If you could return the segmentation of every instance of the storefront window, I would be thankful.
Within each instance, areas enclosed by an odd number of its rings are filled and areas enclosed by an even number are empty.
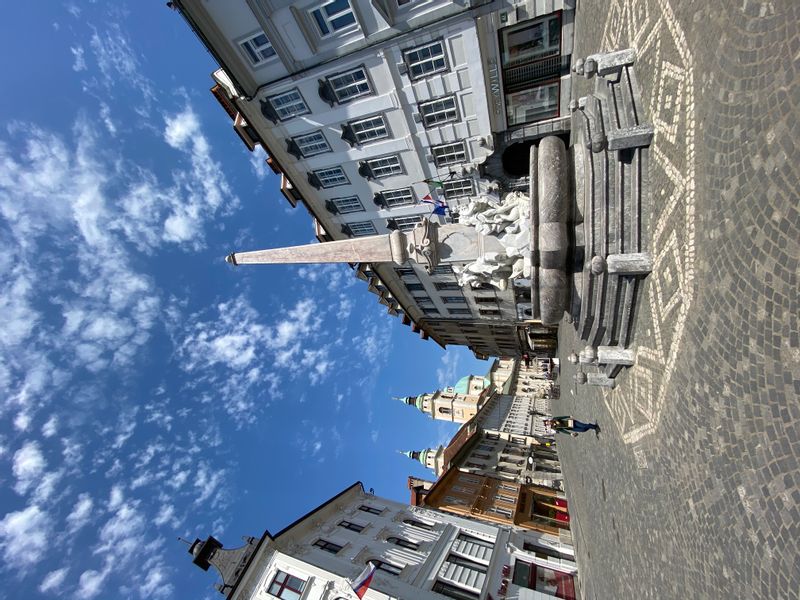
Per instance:
[[[559,82],[554,82],[534,88],[506,95],[507,125],[510,126],[528,123],[558,116]]]
[[[515,27],[510,27],[503,31],[503,67],[514,66],[559,52],[560,48],[560,19],[558,14],[531,23],[527,22]]]
[[[545,567],[518,560],[514,564],[513,584],[524,588],[531,589],[565,600],[575,600],[575,588],[573,575],[561,572]]]

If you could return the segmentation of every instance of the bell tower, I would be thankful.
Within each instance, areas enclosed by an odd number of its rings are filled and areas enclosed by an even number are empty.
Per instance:
[[[218,591],[227,597],[232,592],[243,576],[255,552],[260,545],[260,539],[249,536],[243,537],[244,545],[234,549],[223,549],[223,545],[214,536],[209,536],[204,542],[198,538],[189,546],[189,552],[193,557],[193,564],[206,571],[213,565],[222,577],[222,583],[217,583],[215,586]]]

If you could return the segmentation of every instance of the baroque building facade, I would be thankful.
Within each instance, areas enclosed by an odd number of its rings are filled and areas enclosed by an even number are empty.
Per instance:
[[[573,30],[574,3],[562,0],[508,2],[423,0],[305,0],[299,3],[274,0],[175,0],[169,4],[180,12],[219,64],[212,92],[233,120],[234,129],[251,151],[259,144],[269,155],[268,164],[281,178],[281,190],[292,205],[302,204],[311,215],[318,240],[327,241],[411,229],[435,207],[440,222],[455,220],[471,199],[498,200],[503,193],[528,186],[528,147],[541,136],[568,132],[569,70]],[[555,345],[553,330],[532,319],[530,290],[524,281],[503,290],[487,285],[460,285],[450,265],[442,265],[431,272],[408,262],[402,266],[357,264],[356,272],[389,310],[422,336],[443,345],[466,345],[479,356],[552,355]]]
[[[553,536],[566,547],[571,547],[570,515],[563,485],[563,479],[552,431],[543,429],[543,420],[550,417],[549,400],[557,391],[549,361],[534,361],[528,365],[518,360],[497,360],[492,368],[493,378],[502,385],[499,389],[491,385],[485,390],[486,398],[475,415],[461,426],[447,446],[405,453],[435,473],[437,480],[429,484],[409,478],[413,504],[433,507],[451,513],[530,530]],[[443,415],[433,414],[434,418],[447,419]]]
[[[213,536],[204,540],[197,539],[189,548],[194,564],[207,571],[213,565],[223,580],[216,587],[229,600],[331,600],[354,597],[348,585],[370,562],[376,566],[375,574],[364,598],[371,600],[441,600],[448,598],[463,600],[480,600],[503,597],[536,600],[555,598],[575,599],[575,570],[571,555],[554,546],[547,536],[490,525],[431,510],[406,505],[372,495],[358,482],[274,535],[266,531],[261,538],[247,537],[243,547],[227,550]]]

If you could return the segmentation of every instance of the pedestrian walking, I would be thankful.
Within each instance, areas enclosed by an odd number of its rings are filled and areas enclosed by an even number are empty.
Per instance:
[[[600,429],[597,423],[585,423],[575,419],[570,416],[560,416],[545,420],[545,425],[551,429],[556,433],[570,434],[571,436],[575,437],[579,434],[593,429],[599,437]]]

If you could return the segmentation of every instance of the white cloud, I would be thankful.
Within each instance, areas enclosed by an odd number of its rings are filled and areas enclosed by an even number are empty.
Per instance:
[[[15,453],[13,463],[13,473],[16,479],[14,489],[18,494],[23,495],[32,487],[36,485],[40,479],[46,467],[46,462],[38,444],[35,440],[27,442]]]
[[[42,435],[47,438],[53,437],[57,433],[58,429],[58,419],[56,415],[52,415],[43,425],[41,429]]]
[[[101,592],[106,579],[112,569],[108,566],[101,571],[91,570],[84,571],[79,578],[79,585],[75,595],[78,598],[89,600],[95,597]]]
[[[100,117],[103,123],[108,131],[112,136],[116,135],[117,131],[116,126],[111,117],[111,110],[108,104],[101,102],[100,105]]]
[[[70,50],[74,58],[72,69],[76,72],[85,71],[87,67],[84,55],[84,49],[79,45],[75,47],[70,47]]]
[[[436,370],[438,386],[441,388],[454,385],[456,381],[460,358],[458,354],[453,352],[447,352],[442,355],[441,362],[441,366]]]
[[[111,24],[106,31],[94,31],[90,41],[90,45],[102,76],[102,82],[107,90],[112,90],[120,86],[124,86],[134,90],[141,95],[144,104],[137,109],[143,117],[149,114],[151,105],[156,96],[152,82],[143,74],[143,70],[128,37],[118,24]]]
[[[50,515],[36,505],[31,505],[22,510],[6,514],[0,524],[0,544],[4,549],[3,554],[5,562],[9,566],[23,571],[39,562],[43,557],[50,544],[50,533],[52,526]]]
[[[229,211],[238,206],[238,199],[234,196],[221,167],[211,156],[211,146],[201,129],[198,117],[189,104],[179,112],[165,117],[164,139],[169,145],[185,154],[191,165],[190,172],[176,172],[174,176],[185,193],[181,202],[173,204],[171,213],[167,218],[164,225],[164,239],[173,242],[197,241],[204,220],[220,210]]]
[[[66,520],[69,534],[73,534],[82,528],[89,522],[94,504],[94,502],[89,493],[81,493],[79,496]]]
[[[57,590],[61,587],[69,570],[69,569],[65,567],[50,572],[45,576],[38,588],[40,592],[45,593]]]
[[[107,507],[109,511],[113,511],[119,508],[122,504],[124,500],[124,491],[120,485],[114,485],[110,492],[109,499]]]

